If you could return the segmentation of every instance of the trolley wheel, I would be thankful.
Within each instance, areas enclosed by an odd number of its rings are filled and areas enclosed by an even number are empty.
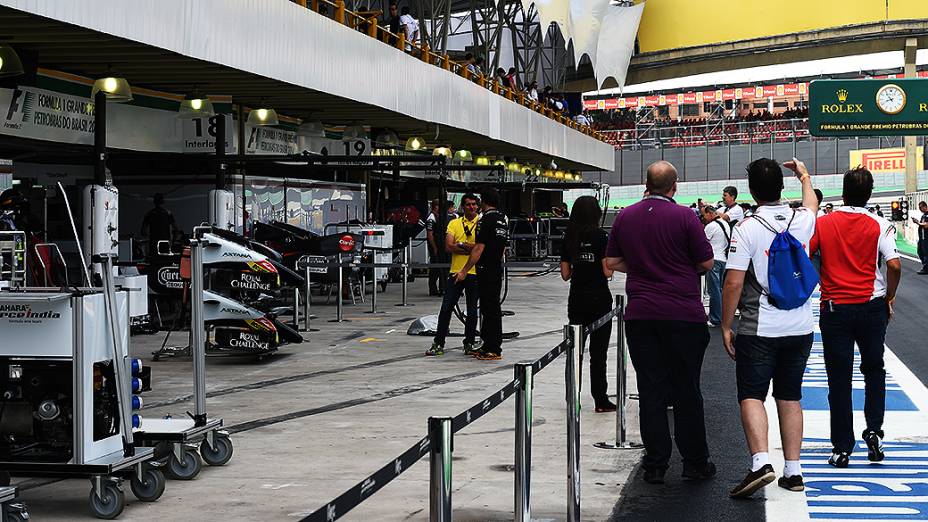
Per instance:
[[[29,520],[28,513],[24,511],[20,512],[11,511],[11,512],[6,513],[6,517],[4,520],[8,522],[26,522]]]
[[[159,499],[162,495],[165,489],[166,481],[164,474],[160,469],[153,468],[146,465],[142,472],[142,480],[138,478],[137,473],[133,472],[130,483],[130,488],[137,499],[146,502],[153,502]]]
[[[221,466],[227,463],[231,458],[233,454],[233,445],[230,439],[227,435],[222,435],[218,434],[214,437],[215,449],[210,447],[206,438],[200,443],[200,452],[205,462],[211,466]]]
[[[193,448],[184,447],[184,462],[182,463],[172,454],[167,463],[167,468],[168,476],[174,479],[181,480],[190,480],[196,477],[202,468],[202,460]]]
[[[125,506],[125,495],[115,482],[104,482],[103,488],[98,497],[97,493],[93,487],[90,494],[90,507],[95,517],[102,519],[115,519],[121,514]]]

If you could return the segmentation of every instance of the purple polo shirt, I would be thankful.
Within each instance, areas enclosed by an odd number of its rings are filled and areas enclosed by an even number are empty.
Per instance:
[[[700,285],[697,264],[713,259],[713,252],[702,225],[692,209],[677,204],[671,199],[660,196],[651,196],[622,210],[615,219],[608,239],[606,257],[623,257],[628,267],[626,286],[628,301],[625,313],[625,320],[670,320],[704,323],[706,317],[700,293]]]

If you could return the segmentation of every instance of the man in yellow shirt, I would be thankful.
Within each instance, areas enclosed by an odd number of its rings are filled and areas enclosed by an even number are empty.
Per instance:
[[[462,292],[466,294],[466,316],[465,333],[463,342],[465,354],[469,354],[480,348],[476,341],[478,292],[476,270],[473,266],[462,282],[455,283],[455,274],[463,268],[475,243],[476,227],[478,219],[479,200],[474,194],[466,194],[462,199],[464,216],[448,222],[445,247],[451,255],[451,265],[438,320],[437,331],[430,349],[425,354],[429,356],[440,356],[444,354],[445,339],[448,333],[452,313],[460,298]]]

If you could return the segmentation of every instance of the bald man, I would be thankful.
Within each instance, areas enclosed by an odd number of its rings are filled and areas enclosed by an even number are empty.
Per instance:
[[[628,301],[624,316],[628,348],[637,376],[640,413],[640,428],[646,451],[643,463],[645,482],[661,485],[673,450],[666,408],[668,404],[673,404],[675,438],[683,463],[683,477],[692,480],[706,480],[716,475],[715,465],[709,461],[700,380],[702,362],[709,339],[706,316],[701,298],[699,275],[712,269],[714,262],[713,251],[699,219],[692,210],[675,202],[673,197],[677,189],[677,171],[670,162],[660,161],[649,166],[647,172],[647,196],[616,215],[606,249],[607,262],[613,270],[627,273],[626,290]]]

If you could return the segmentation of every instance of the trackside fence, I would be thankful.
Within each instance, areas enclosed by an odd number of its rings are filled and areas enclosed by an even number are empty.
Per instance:
[[[531,521],[531,480],[533,397],[534,377],[562,354],[566,354],[565,379],[567,414],[567,519],[572,522],[579,522],[581,494],[580,459],[580,404],[581,362],[585,341],[589,334],[617,317],[620,322],[624,311],[624,298],[617,296],[616,308],[588,326],[565,325],[562,341],[532,363],[517,363],[514,367],[513,379],[490,395],[454,417],[442,416],[428,418],[428,434],[402,453],[337,497],[301,520],[305,522],[332,522],[342,517],[399,476],[425,456],[429,455],[430,469],[430,485],[429,492],[430,522],[447,522],[452,520],[452,456],[454,435],[505,402],[510,397],[515,396],[514,510],[516,522],[527,522]],[[619,403],[617,423],[625,422],[625,387],[624,341],[620,325],[619,336]],[[617,426],[617,433],[624,433],[624,426]]]

